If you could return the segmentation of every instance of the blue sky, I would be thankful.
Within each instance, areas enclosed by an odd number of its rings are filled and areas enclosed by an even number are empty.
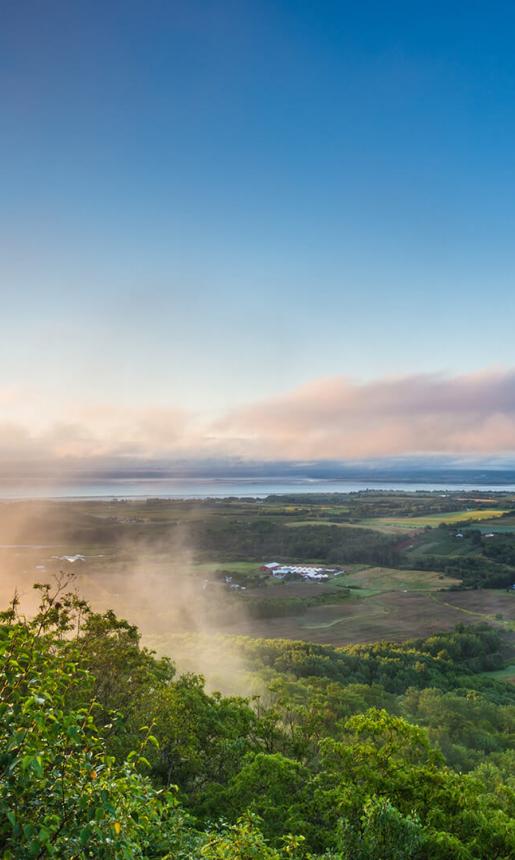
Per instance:
[[[513,329],[515,297],[515,8],[512,3],[230,2],[24,2],[4,4],[0,40],[0,156],[3,176],[0,206],[2,317],[0,387],[38,393],[56,419],[63,420],[71,403],[199,410],[215,415],[322,378],[344,376],[366,383],[391,375],[446,373],[452,376],[515,365]],[[21,394],[3,414],[18,421]]]

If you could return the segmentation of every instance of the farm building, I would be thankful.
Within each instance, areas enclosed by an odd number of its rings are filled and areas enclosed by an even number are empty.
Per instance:
[[[314,581],[327,581],[329,573],[336,573],[337,571],[333,569],[304,565],[281,565],[276,563],[262,565],[261,570],[269,572],[275,577],[280,578],[290,574],[296,574],[302,576],[304,579]]]

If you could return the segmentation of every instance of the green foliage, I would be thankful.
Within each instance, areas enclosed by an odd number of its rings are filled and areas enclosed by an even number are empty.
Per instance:
[[[365,802],[358,826],[353,826],[347,821],[343,822],[339,839],[339,847],[344,858],[351,860],[410,860],[419,856],[424,842],[423,826],[416,817],[408,815],[403,816],[387,799],[372,797]]]
[[[325,527],[307,525],[291,528],[274,518],[256,517],[244,519],[225,517],[205,521],[191,526],[191,538],[197,550],[221,561],[235,559],[260,561],[264,558],[278,557],[285,560],[314,560],[332,564],[362,562],[393,567],[399,560],[397,545],[398,541],[395,537],[387,536],[371,529],[346,527],[342,528],[329,524]]]
[[[71,688],[77,685],[90,689],[91,679],[86,669],[82,668],[80,647],[70,645],[64,634],[70,630],[70,619],[85,607],[72,596],[51,597],[47,588],[43,588],[40,611],[34,620],[27,622],[17,616],[15,603],[9,613],[4,614],[0,634],[0,840],[3,859],[41,857],[70,858],[87,857],[110,858],[165,857],[168,842],[173,841],[175,801],[172,796],[161,797],[136,768],[144,759],[145,736],[131,760],[118,767],[107,752],[94,721],[95,703],[92,699],[88,707],[74,708],[67,707],[67,697]]]
[[[403,700],[404,709],[410,719],[429,728],[429,736],[444,752],[447,762],[460,770],[468,770],[481,763],[485,755],[504,751],[512,748],[515,737],[515,705],[497,706],[476,691],[469,691],[464,694],[453,692],[444,693],[430,688],[423,690],[408,690]]]
[[[403,565],[424,570],[441,571],[450,577],[462,579],[462,584],[453,588],[508,588],[515,580],[515,535],[496,533],[494,539],[484,538],[480,530],[471,528],[464,529],[458,547],[456,547],[456,528],[442,524],[438,529],[431,529],[423,536],[418,538],[413,552],[409,551]]]
[[[515,854],[514,716],[513,689],[498,682],[483,683],[477,674],[501,647],[498,633],[486,627],[468,628],[401,645],[382,644],[338,649],[295,642],[236,640],[237,647],[267,687],[265,696],[254,701],[208,693],[200,675],[177,675],[173,665],[141,647],[138,630],[112,613],[95,614],[76,596],[42,586],[40,610],[32,620],[20,615],[16,601],[0,620],[0,853],[4,860],[35,858],[134,860],[232,860],[377,860],[507,860]]]
[[[473,678],[473,674],[502,666],[500,633],[484,624],[473,628],[457,627],[453,632],[434,635],[428,639],[401,643],[382,642],[370,645],[355,645],[342,648],[288,640],[263,640],[240,638],[238,642],[239,651],[256,666],[283,675],[292,675],[298,678],[324,678],[343,683],[380,684],[389,692],[399,694],[411,687],[424,688],[429,686],[448,690],[464,685],[482,686],[482,679]],[[484,688],[515,702],[515,690],[510,690],[506,685],[486,682]]]
[[[222,796],[223,807],[234,816],[248,810],[258,815],[263,821],[263,831],[269,838],[276,839],[288,831],[297,832],[305,827],[301,809],[308,801],[304,789],[310,778],[310,771],[299,762],[286,757],[280,753],[268,754],[261,752],[246,758],[241,769],[231,782]],[[292,798],[296,801],[293,805]]]
[[[152,715],[153,730],[160,745],[151,755],[152,774],[163,785],[176,784],[181,787],[189,802],[201,802],[208,790],[225,783],[238,769],[245,754],[252,748],[256,719],[253,711],[244,700],[214,695],[210,696],[205,692],[203,679],[193,675],[181,676],[174,684],[163,685],[151,693],[146,702],[145,712]]]
[[[206,860],[282,860],[300,858],[303,841],[302,837],[287,836],[283,839],[281,848],[275,849],[268,844],[259,828],[260,820],[257,816],[249,813],[238,820],[236,824],[222,829],[218,832],[210,835],[200,851],[200,856]]]

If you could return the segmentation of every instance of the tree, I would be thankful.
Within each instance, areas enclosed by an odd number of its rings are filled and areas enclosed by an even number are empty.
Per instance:
[[[424,841],[424,835],[422,825],[416,816],[402,815],[385,797],[371,797],[365,803],[358,825],[353,825],[348,821],[342,821],[338,846],[342,854],[342,860],[409,860],[418,857]]]
[[[18,615],[17,602],[0,619],[0,844],[4,860],[26,860],[30,858],[79,858],[94,857],[100,860],[163,857],[174,847],[180,848],[183,830],[182,819],[172,795],[159,795],[137,768],[144,762],[143,751],[151,735],[142,735],[139,747],[122,766],[117,766],[113,757],[108,754],[94,720],[96,704],[92,698],[87,707],[70,707],[68,701],[71,688],[91,689],[91,676],[81,665],[80,646],[73,647],[65,635],[84,607],[72,594],[51,594],[49,587],[43,587],[40,610],[33,620],[28,621]]]

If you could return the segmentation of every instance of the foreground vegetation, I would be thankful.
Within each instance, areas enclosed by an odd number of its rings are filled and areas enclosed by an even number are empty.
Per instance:
[[[513,763],[515,689],[484,674],[503,668],[507,644],[496,630],[482,625],[407,643],[335,648],[299,642],[240,639],[234,645],[261,692],[255,699],[209,694],[200,675],[178,675],[170,659],[159,659],[141,647],[137,629],[109,612],[98,615],[74,595],[41,587],[39,612],[30,621],[21,616],[16,602],[2,617],[0,633],[0,845],[3,858],[208,858],[265,858],[323,858],[327,860],[470,860],[482,858],[509,860],[515,851]],[[234,643],[220,638],[211,641],[222,662]]]

